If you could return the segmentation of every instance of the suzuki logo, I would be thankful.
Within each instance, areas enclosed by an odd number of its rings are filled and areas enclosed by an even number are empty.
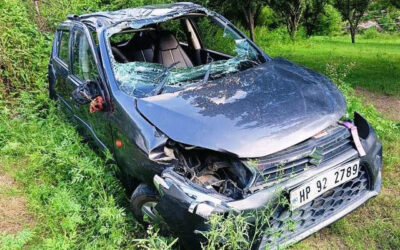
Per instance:
[[[318,147],[314,147],[314,148],[310,154],[309,155],[310,159],[311,158],[309,162],[314,165],[316,166],[320,164],[323,160],[324,159],[323,154],[322,148]]]

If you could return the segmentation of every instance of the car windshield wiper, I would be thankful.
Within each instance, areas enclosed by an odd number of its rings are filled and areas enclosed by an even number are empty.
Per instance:
[[[214,61],[212,58],[211,61],[209,65],[205,75],[202,81],[202,84],[204,84],[208,81],[212,67],[212,65]]]
[[[257,59],[255,60],[247,58],[242,60],[244,62],[249,62],[256,66],[260,65],[262,63]]]
[[[181,62],[179,61],[178,61],[171,64],[162,72],[157,75],[154,79],[157,82],[160,77],[164,76],[161,81],[160,80],[158,84],[156,87],[153,92],[153,95],[159,95],[162,91],[164,87],[167,82],[169,74],[170,74],[170,70],[175,66]]]

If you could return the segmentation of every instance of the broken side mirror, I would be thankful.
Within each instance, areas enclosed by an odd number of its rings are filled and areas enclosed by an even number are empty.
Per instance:
[[[101,95],[100,91],[99,91],[97,83],[93,81],[89,80],[86,81],[86,82],[78,86],[72,93],[72,97],[77,103],[82,105],[91,103],[92,100]]]

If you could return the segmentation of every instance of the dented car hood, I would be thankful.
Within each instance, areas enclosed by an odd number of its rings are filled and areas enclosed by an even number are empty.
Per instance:
[[[205,84],[188,88],[180,91],[143,98],[137,100],[137,107],[139,111],[147,120],[173,140],[181,143],[223,152],[229,152],[243,158],[263,156],[277,152],[307,139],[336,122],[344,115],[346,108],[344,97],[332,82],[327,77],[278,57],[256,67],[211,81]]]

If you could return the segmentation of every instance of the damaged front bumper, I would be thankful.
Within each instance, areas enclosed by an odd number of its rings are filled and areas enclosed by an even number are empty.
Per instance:
[[[259,248],[263,249],[269,246],[284,246],[301,240],[315,232],[339,219],[357,208],[371,198],[379,194],[381,186],[382,152],[382,146],[374,131],[364,118],[356,114],[355,124],[358,128],[363,147],[367,154],[360,158],[356,148],[351,149],[336,157],[324,162],[317,167],[310,169],[253,193],[240,200],[235,200],[206,189],[199,184],[193,183],[176,173],[170,168],[165,170],[160,176],[156,175],[153,182],[161,195],[161,199],[156,208],[172,231],[178,235],[187,247],[193,248],[195,243],[200,247],[198,243],[205,239],[199,232],[208,230],[207,219],[214,213],[226,213],[230,211],[245,212],[259,210],[271,204],[278,195],[282,194],[289,196],[289,191],[303,184],[318,175],[328,170],[356,159],[360,160],[360,172],[358,177],[328,191],[315,199],[291,212],[288,206],[280,207],[271,217],[269,226],[273,230],[280,230],[279,236],[272,236],[267,233],[272,231],[264,228],[265,232],[258,242]],[[298,224],[295,229],[284,228],[282,220],[289,217]]]

